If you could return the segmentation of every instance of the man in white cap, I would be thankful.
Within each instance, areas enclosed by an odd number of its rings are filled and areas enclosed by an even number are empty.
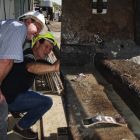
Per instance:
[[[23,52],[22,47],[26,41],[26,40],[30,40],[40,32],[43,28],[45,23],[45,19],[43,15],[36,11],[32,11],[28,12],[19,17],[19,20],[12,20],[14,19],[6,20],[1,20],[0,23],[0,86],[1,84],[11,69],[14,63],[18,63],[23,61]],[[4,97],[2,92],[0,88],[0,140],[7,140],[7,117],[8,111],[7,104]]]

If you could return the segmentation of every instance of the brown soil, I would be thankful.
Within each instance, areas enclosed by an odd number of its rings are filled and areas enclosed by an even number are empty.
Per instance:
[[[112,70],[114,70],[118,72],[118,74],[123,75],[123,78],[129,82],[129,84],[128,82],[129,86],[137,87],[138,90],[140,90],[140,65],[136,64],[136,63],[124,60],[106,60],[105,59],[104,64],[109,66]]]

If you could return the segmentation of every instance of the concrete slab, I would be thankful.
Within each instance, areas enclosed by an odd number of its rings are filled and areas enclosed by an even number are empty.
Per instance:
[[[53,134],[57,134],[57,128],[62,127],[67,127],[67,124],[64,111],[62,100],[61,96],[53,95],[46,95],[49,96],[53,99],[53,105],[51,109],[43,116],[44,132],[45,137],[50,137],[52,133]]]

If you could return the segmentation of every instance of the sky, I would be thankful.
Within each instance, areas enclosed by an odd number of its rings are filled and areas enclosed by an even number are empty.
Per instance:
[[[62,0],[51,0],[59,4],[60,6],[62,4]]]

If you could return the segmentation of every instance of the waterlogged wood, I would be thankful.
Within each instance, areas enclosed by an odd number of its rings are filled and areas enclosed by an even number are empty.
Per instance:
[[[135,140],[137,139],[128,127],[125,127],[119,126],[120,127],[107,125],[103,126],[89,127],[87,128],[83,126],[82,120],[85,118],[93,116],[100,114],[115,117],[113,116],[120,115],[118,111],[114,108],[111,102],[106,95],[105,91],[105,87],[103,86],[104,82],[103,83],[104,80],[100,75],[95,69],[94,67],[88,65],[84,67],[66,67],[62,68],[64,74],[66,79],[66,88],[65,86],[66,92],[66,107],[68,115],[68,123],[70,127],[72,135],[74,140],[113,140],[128,139]],[[80,80],[78,75],[81,73],[85,74],[83,75]],[[78,77],[77,81],[75,76],[76,77]]]

